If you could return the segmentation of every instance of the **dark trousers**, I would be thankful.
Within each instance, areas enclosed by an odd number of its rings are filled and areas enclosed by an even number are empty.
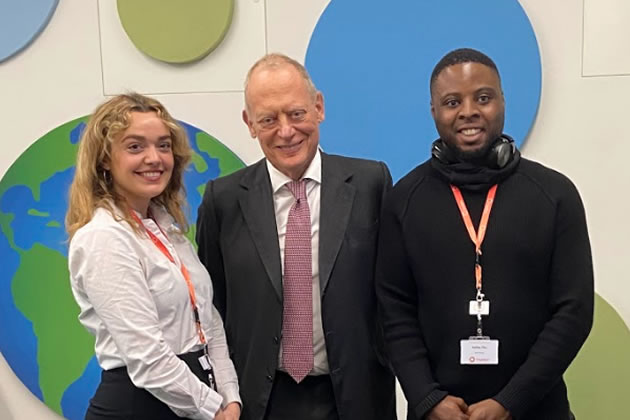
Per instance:
[[[264,420],[339,420],[331,379],[329,375],[315,376],[308,376],[298,384],[285,372],[277,371],[268,403]]]
[[[146,390],[135,386],[130,379],[125,367],[102,371],[101,380],[94,396],[90,401],[85,420],[182,420],[166,404],[159,400]],[[208,377],[197,360],[204,352],[200,351],[177,356],[186,363],[194,374],[204,383],[209,384]]]

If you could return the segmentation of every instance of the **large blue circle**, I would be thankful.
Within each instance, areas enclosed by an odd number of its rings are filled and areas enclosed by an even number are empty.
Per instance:
[[[539,50],[533,29],[525,12],[516,0],[488,0],[481,2],[466,0],[434,1],[398,0],[387,2],[366,2],[362,0],[330,1],[316,26],[308,46],[306,65],[315,83],[325,96],[326,119],[321,128],[321,144],[326,152],[384,160],[389,166],[396,180],[430,156],[430,143],[438,137],[430,113],[429,77],[434,66],[444,54],[456,48],[469,47],[481,50],[495,61],[500,71],[506,100],[506,115],[505,132],[513,136],[519,145],[524,141],[536,117],[541,91],[541,66]]]

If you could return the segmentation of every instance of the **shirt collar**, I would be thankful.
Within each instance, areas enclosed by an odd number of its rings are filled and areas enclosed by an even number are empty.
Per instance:
[[[276,194],[283,186],[292,181],[292,179],[278,170],[278,169],[273,166],[269,160],[266,160],[267,167],[271,183],[273,194]],[[302,178],[308,178],[320,184],[321,182],[321,157],[320,150],[318,148],[316,153],[306,170]]]

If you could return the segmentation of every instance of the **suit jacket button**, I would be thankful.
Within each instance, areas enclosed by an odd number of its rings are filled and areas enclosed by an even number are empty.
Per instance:
[[[274,343],[276,344],[280,343],[278,342],[280,341],[278,336],[274,336],[273,339]]]
[[[273,382],[273,376],[271,375],[267,375],[266,378],[269,382]]]

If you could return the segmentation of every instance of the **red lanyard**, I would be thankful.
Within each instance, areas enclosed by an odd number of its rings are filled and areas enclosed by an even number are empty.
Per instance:
[[[190,300],[193,311],[194,319],[200,340],[205,349],[206,339],[204,335],[196,302],[195,290],[190,278],[190,274],[182,262],[180,268],[188,287]],[[177,265],[175,260],[162,241],[149,230],[144,225],[135,213],[132,210],[130,213],[134,220],[142,226],[151,240],[156,246],[173,264]],[[166,235],[157,222],[158,221],[154,221],[164,236],[167,237]]]
[[[476,232],[474,227],[464,199],[458,187],[451,185],[452,191],[471,240],[475,245],[476,258],[475,261],[475,277],[477,290],[480,291],[482,287],[482,271],[480,257],[482,253],[481,248],[485,235],[490,214],[494,201],[498,184],[494,184],[488,192],[481,219],[478,232]]]

